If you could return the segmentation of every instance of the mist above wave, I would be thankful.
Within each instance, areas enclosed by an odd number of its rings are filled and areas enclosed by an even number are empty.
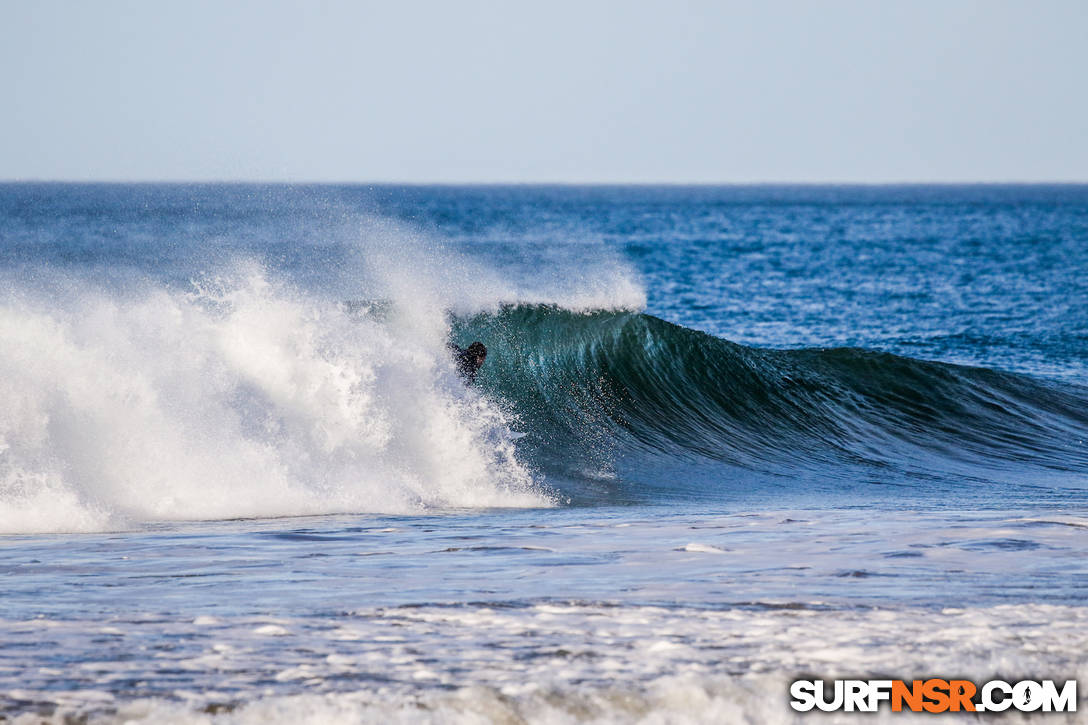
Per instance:
[[[0,532],[101,530],[157,519],[206,519],[348,512],[416,512],[436,507],[537,506],[549,503],[500,433],[506,426],[501,410],[457,381],[444,346],[442,320],[416,324],[410,312],[385,322],[350,317],[337,305],[321,302],[269,278],[258,266],[243,267],[183,294],[151,285],[124,293],[68,283],[64,298],[27,288],[0,307],[0,455]]]

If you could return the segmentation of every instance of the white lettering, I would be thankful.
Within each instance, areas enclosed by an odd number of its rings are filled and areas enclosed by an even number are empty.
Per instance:
[[[879,708],[880,702],[890,700],[892,685],[892,680],[869,680],[870,688],[868,698],[868,712],[876,712]]]
[[[1042,687],[1037,683],[1033,681],[1020,681],[1013,687],[1012,698],[1014,706],[1019,710],[1025,712],[1031,712],[1039,709],[1042,705]]]
[[[816,704],[815,690],[816,690],[815,684],[811,681],[805,680],[797,680],[790,686],[790,694],[794,698],[790,703],[792,708],[797,711],[804,712],[810,711]]]
[[[816,680],[818,692],[817,697],[817,706],[821,711],[830,712],[837,710],[842,707],[844,699],[844,692],[843,681],[839,680],[835,680],[833,690],[834,696],[832,700],[828,701],[826,697],[825,688],[825,681],[821,680]]]
[[[1006,682],[998,680],[987,682],[982,688],[981,695],[982,706],[975,709],[981,709],[985,711],[993,711],[1000,712],[1008,709],[1012,704],[1012,700],[1009,696],[1012,692],[1012,687]],[[1003,697],[998,700],[994,700],[993,693],[996,691],[1002,692]]]
[[[855,711],[867,711],[867,697],[868,685],[866,681],[860,680],[847,680],[845,683],[844,709],[849,712]]]
[[[1076,712],[1077,700],[1077,680],[1070,680],[1065,682],[1060,694],[1053,681],[1045,679],[1042,683],[1043,699],[1043,711],[1048,712],[1054,711],[1061,712]]]

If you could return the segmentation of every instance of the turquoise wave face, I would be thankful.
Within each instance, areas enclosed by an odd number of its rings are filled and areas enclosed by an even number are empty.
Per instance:
[[[843,494],[870,483],[887,484],[929,495],[938,490],[992,496],[995,489],[1028,494],[1038,486],[1082,488],[1088,465],[1088,388],[986,369],[926,361],[856,348],[777,350],[749,348],[640,313],[607,311],[577,313],[550,306],[521,306],[454,320],[453,335],[457,341],[483,340],[490,351],[478,381],[483,390],[506,406],[526,435],[518,444],[528,459],[575,500],[623,499],[642,495],[717,496],[734,485],[750,494],[780,486],[812,487],[821,496],[835,480],[844,480]]]

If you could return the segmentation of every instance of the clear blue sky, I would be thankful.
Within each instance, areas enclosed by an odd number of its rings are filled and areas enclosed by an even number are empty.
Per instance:
[[[1088,181],[1088,1],[859,0],[855,2],[476,2],[224,0],[159,2],[0,0],[0,178],[87,180],[567,181],[666,182],[828,181]]]

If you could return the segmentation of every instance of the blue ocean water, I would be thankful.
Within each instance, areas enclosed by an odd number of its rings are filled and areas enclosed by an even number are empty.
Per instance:
[[[1088,678],[1088,263],[1088,186],[726,187],[472,187],[0,184],[0,572],[0,721],[447,722],[793,722],[786,687],[798,673]],[[490,354],[472,387],[459,380],[446,344],[486,343]]]

